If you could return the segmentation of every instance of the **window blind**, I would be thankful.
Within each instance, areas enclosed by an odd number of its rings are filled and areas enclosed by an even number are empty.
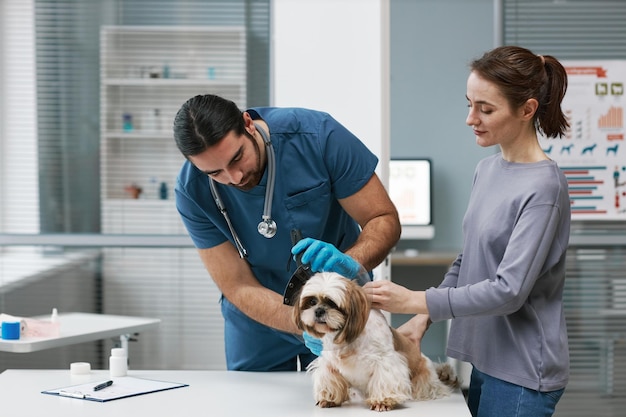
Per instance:
[[[599,417],[623,415],[626,404],[626,272],[626,222],[573,222],[567,264],[567,272],[564,301],[570,347],[571,371],[570,382],[557,408],[555,416],[579,417]],[[575,59],[579,60],[626,59],[626,1],[547,0],[504,0],[502,4],[504,44],[515,44],[529,48],[538,54],[550,54],[562,60]]]
[[[626,30],[624,30],[624,22],[626,18],[626,4],[620,0],[604,1],[580,0],[503,0],[503,21],[504,43],[509,44],[517,44],[528,48],[539,54],[549,54],[561,59],[626,59]]]
[[[132,369],[224,369],[223,328],[218,291],[192,246],[169,245],[168,237],[186,235],[173,203],[174,180],[183,160],[174,143],[171,128],[175,112],[185,100],[197,94],[214,93],[230,98],[241,107],[269,105],[269,0],[94,0],[2,0],[0,4],[2,14],[0,63],[4,89],[10,84],[0,110],[0,233],[87,234],[95,236],[93,242],[80,248],[52,244],[38,247],[8,246],[1,248],[7,256],[0,260],[0,311],[25,316],[45,314],[54,306],[61,312],[80,311],[161,318],[159,331],[147,331],[129,345]],[[113,339],[85,347],[81,351],[43,352],[33,357],[0,354],[0,370],[10,367],[63,368],[72,360],[93,360],[92,367],[106,367],[109,349],[120,341]],[[97,235],[129,236],[154,236],[149,247],[98,245]],[[133,187],[142,188],[134,199]],[[95,356],[79,356],[93,351]]]

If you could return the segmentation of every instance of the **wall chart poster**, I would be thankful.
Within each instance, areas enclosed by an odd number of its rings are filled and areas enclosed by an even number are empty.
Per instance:
[[[626,162],[624,96],[624,85],[626,81],[626,61],[609,60],[595,61],[575,61],[563,60],[562,63],[568,73],[568,89],[562,104],[562,108],[570,123],[570,127],[566,135],[561,139],[548,139],[540,136],[541,146],[549,157],[557,161],[568,181],[571,203],[572,220],[626,220]]]

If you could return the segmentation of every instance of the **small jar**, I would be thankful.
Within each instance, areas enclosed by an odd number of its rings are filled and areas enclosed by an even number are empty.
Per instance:
[[[128,368],[128,360],[127,355],[125,349],[121,348],[112,348],[111,351],[111,355],[109,359],[110,377],[117,377],[126,376]]]

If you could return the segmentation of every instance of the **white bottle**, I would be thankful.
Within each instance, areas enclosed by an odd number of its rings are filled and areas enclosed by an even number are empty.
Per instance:
[[[152,132],[156,132],[160,130],[160,109],[149,109],[144,112],[144,116],[142,120],[142,130]]]
[[[60,325],[57,308],[53,308],[51,315],[50,322],[51,322],[50,327],[50,331],[52,335],[58,337],[60,334]]]
[[[145,198],[150,199],[159,199],[159,179],[153,176],[148,178],[148,181],[147,186],[145,192]]]
[[[112,348],[111,351],[111,355],[109,359],[110,377],[117,377],[126,376],[128,368],[128,360],[125,349],[121,348]]]

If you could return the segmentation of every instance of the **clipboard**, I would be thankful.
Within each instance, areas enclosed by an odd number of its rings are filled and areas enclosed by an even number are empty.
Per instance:
[[[133,377],[128,376],[123,377],[111,378],[113,384],[101,390],[94,391],[94,387],[103,381],[99,381],[65,387],[42,391],[41,394],[46,394],[91,401],[104,402],[146,394],[189,386],[188,384],[162,381]]]

